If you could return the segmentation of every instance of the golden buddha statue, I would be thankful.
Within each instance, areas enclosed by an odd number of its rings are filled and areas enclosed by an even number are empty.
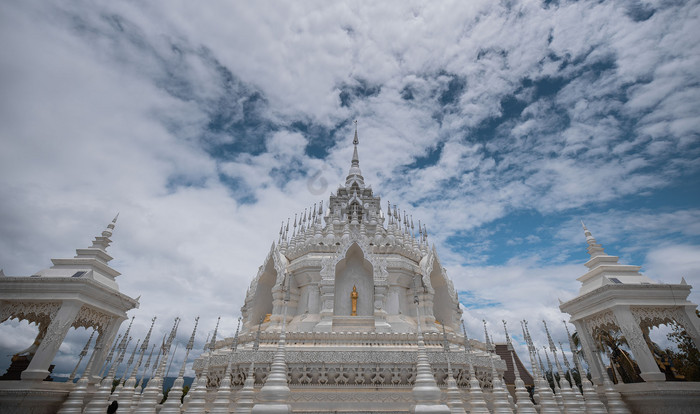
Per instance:
[[[354,286],[350,296],[351,296],[352,307],[351,316],[357,316],[357,301],[358,295],[355,284]]]

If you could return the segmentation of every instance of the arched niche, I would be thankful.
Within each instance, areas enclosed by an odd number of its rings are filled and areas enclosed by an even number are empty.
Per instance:
[[[373,270],[372,265],[365,258],[361,249],[357,244],[353,244],[348,250],[344,259],[340,260],[336,265],[335,283],[334,304],[334,315],[339,316],[350,316],[352,310],[351,295],[354,285],[358,291],[357,305],[357,316],[373,316],[374,312],[374,293]]]
[[[259,277],[252,302],[252,311],[250,314],[250,323],[255,324],[259,323],[260,319],[265,317],[267,314],[271,314],[273,310],[273,300],[272,289],[276,283],[277,273],[275,269],[273,260],[269,260],[266,264],[263,272]]]
[[[449,293],[447,282],[442,273],[442,268],[438,260],[435,260],[430,275],[430,283],[434,291],[433,302],[433,315],[437,321],[448,326],[452,326],[453,322],[453,299]]]

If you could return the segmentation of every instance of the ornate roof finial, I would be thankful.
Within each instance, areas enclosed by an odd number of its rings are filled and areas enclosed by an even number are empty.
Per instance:
[[[112,221],[112,222],[108,224],[107,228],[102,232],[102,236],[109,237],[112,235],[112,231],[113,231],[117,220],[119,216],[119,214],[118,212]],[[109,234],[104,234],[107,233]]]
[[[357,128],[358,120],[354,120],[355,127],[355,131],[353,143],[355,146],[359,144],[358,136],[357,132]]]
[[[355,120],[355,132],[353,142],[354,147],[350,170],[346,179],[346,187],[350,187],[353,183],[357,183],[360,187],[360,188],[364,188],[364,179],[361,172],[359,165],[359,159],[357,146],[359,142],[357,131],[357,120]]]
[[[358,153],[357,146],[359,143],[357,129],[357,120],[354,121],[355,125],[355,130],[353,142],[354,148],[353,155],[351,163],[351,168],[350,175],[354,174],[353,173],[353,168],[357,168],[357,174],[360,175],[359,168],[359,158]]]
[[[112,241],[108,238],[112,236],[115,225],[119,215],[118,213],[114,218],[107,226],[100,236],[95,237],[95,239],[92,243],[91,249],[96,248],[105,251]]]
[[[601,245],[597,243],[596,239],[594,238],[592,234],[587,228],[581,219],[581,223],[588,246],[587,251],[591,257],[595,257],[605,255],[604,251]]]
[[[184,375],[186,366],[190,351],[193,350],[196,331],[198,326],[199,316],[195,317],[195,325],[189,340],[186,346],[186,353],[178,375],[170,391],[176,394],[173,395],[177,395],[182,392],[182,388],[184,384]],[[180,402],[177,398],[170,401],[166,400],[163,404],[163,408],[160,412],[172,412],[180,409]]]
[[[482,320],[484,327],[485,337],[486,347],[489,352],[491,352],[492,345],[491,342],[487,329],[487,323],[484,318]]]
[[[502,320],[504,327],[504,328],[506,339],[507,346],[509,350],[512,350],[512,342],[510,337],[508,333],[507,326],[507,322],[504,320]]]

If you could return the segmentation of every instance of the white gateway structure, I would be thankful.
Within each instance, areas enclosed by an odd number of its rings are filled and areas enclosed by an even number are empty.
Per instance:
[[[193,365],[198,376],[206,369],[208,381],[208,400],[212,401],[229,365],[234,387],[243,384],[254,361],[255,385],[264,384],[283,329],[286,335],[285,356],[290,391],[288,402],[294,412],[406,412],[417,404],[412,392],[416,383],[419,328],[423,334],[427,357],[439,386],[445,385],[448,369],[447,356],[459,386],[469,387],[469,358],[482,389],[487,392],[492,386],[492,372],[501,377],[507,366],[502,360],[486,350],[482,342],[471,340],[468,354],[460,330],[461,311],[456,293],[434,249],[429,247],[425,227],[415,226],[411,217],[388,204],[385,211],[370,186],[366,185],[359,166],[356,130],[352,163],[346,179],[326,205],[315,206],[282,227],[278,243],[274,243],[247,292],[242,312],[243,326],[233,353],[234,337],[216,342],[213,352],[203,354]],[[448,399],[443,391],[442,404]]]

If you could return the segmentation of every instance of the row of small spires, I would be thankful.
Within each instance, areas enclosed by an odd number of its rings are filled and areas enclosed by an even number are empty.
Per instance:
[[[314,204],[312,208],[305,209],[303,213],[295,213],[294,221],[291,228],[292,231],[291,238],[289,233],[291,218],[288,218],[286,223],[282,221],[279,233],[278,244],[284,242],[288,243],[298,235],[304,234],[312,227],[320,226],[323,228],[322,220],[324,216],[323,205],[323,201]],[[387,202],[387,211],[386,216],[388,219],[387,225],[394,225],[405,234],[409,234],[414,238],[418,238],[420,243],[427,244],[428,234],[426,225],[418,220],[418,232],[416,232],[412,215],[407,214],[404,209],[403,212],[394,205],[392,210],[391,202]]]
[[[314,203],[313,207],[304,210],[304,213],[295,214],[294,222],[292,226],[292,236],[289,235],[290,227],[290,218],[287,219],[286,226],[283,220],[279,232],[278,244],[284,242],[288,244],[298,234],[304,234],[313,226],[319,225],[323,227],[322,221],[324,216],[323,205],[323,199],[318,203]],[[412,215],[407,214],[404,209],[403,212],[394,205],[392,210],[391,202],[387,202],[387,209],[388,225],[397,225],[398,228],[403,230],[404,234],[410,234],[412,238],[416,238],[416,234]],[[117,213],[113,219],[107,226],[100,236],[95,237],[91,248],[97,248],[105,252],[110,243],[109,237],[111,237],[120,213]],[[591,257],[601,256],[605,254],[602,247],[593,236],[582,220],[581,223],[588,246],[588,252]],[[427,227],[418,220],[418,233],[417,237],[420,243],[427,244],[427,240],[428,236]],[[1,269],[0,270],[0,276],[5,276]]]
[[[109,391],[114,380],[117,368],[123,361],[131,339],[129,335],[134,319],[133,317],[125,333],[117,338],[99,375],[104,377],[94,397],[85,408],[85,413],[100,412],[112,401],[118,400],[123,407],[145,412],[157,406],[162,397],[162,380],[168,375],[163,372],[169,356],[169,352],[181,319],[177,317],[169,334],[163,341],[149,378],[147,387],[143,389],[143,378],[149,367],[155,343],[152,347],[140,381],[136,381],[135,377],[148,347],[149,340],[156,318],[152,318],[152,324],[140,347],[137,341],[120,382],[111,395]],[[543,321],[549,345],[556,367],[553,393],[545,377],[546,372],[555,372],[545,346],[544,351],[547,363],[545,367],[530,334],[527,320],[522,320],[521,326],[528,350],[539,403],[542,410],[553,409],[563,409],[567,412],[605,412],[605,407],[597,396],[589,380],[582,374],[583,394],[578,390],[571,374],[572,370],[561,343],[559,345],[566,370],[562,369],[556,352],[557,348],[550,334],[547,324]],[[503,323],[507,348],[513,363],[518,406],[524,404],[534,408],[518,371],[511,339],[505,319]],[[189,403],[188,411],[195,406],[203,405],[211,359],[210,352],[201,375],[192,386],[192,391],[186,398],[185,406]],[[470,353],[471,349],[465,327],[462,321],[465,349],[469,366],[471,405],[472,409],[485,403],[478,381],[475,376]],[[495,367],[493,358],[489,358],[491,365],[495,409],[501,408],[507,411],[511,404],[503,382]],[[90,373],[88,367],[59,413],[67,413],[82,407],[84,395]],[[239,319],[223,381],[217,394],[217,401],[223,396],[228,406],[231,396],[230,374],[232,357],[237,350],[241,317]],[[196,317],[194,328],[186,347],[186,354],[177,378],[169,394],[176,396],[181,393],[188,356],[193,348],[199,317]],[[606,396],[619,412],[625,412],[626,408],[619,395],[611,386],[609,379],[604,373],[603,377]],[[565,326],[575,367],[579,372],[583,372],[567,323],[563,321]],[[161,413],[180,412],[179,398],[173,398],[163,404]],[[214,350],[220,320],[219,316],[212,336],[205,341],[204,350]],[[487,322],[483,320],[487,352],[495,354],[495,344],[488,333]],[[455,388],[449,357],[445,356],[448,366],[448,390]],[[447,356],[450,351],[443,324],[444,350]],[[129,374],[137,349],[141,349],[138,361]],[[257,352],[260,334],[260,325],[253,349]],[[418,338],[420,349],[423,342],[419,325]],[[87,351],[92,335],[81,354],[81,359]],[[248,380],[243,389],[253,390]],[[110,364],[116,350],[117,356],[116,361]],[[96,344],[95,353],[101,348]],[[281,347],[284,340],[281,335]],[[249,372],[248,378],[254,378]],[[571,381],[566,379],[567,373]]]
[[[135,317],[132,317],[129,325],[124,334],[119,334],[112,347],[100,371],[100,376],[116,378],[118,367],[123,361],[128,348],[133,338],[130,333]],[[156,317],[153,317],[151,326],[142,343],[140,338],[134,347],[123,374],[120,378],[124,380],[136,374],[149,347],[149,342]],[[154,376],[161,357],[165,355],[173,343],[181,319],[177,317],[167,338],[164,336],[151,372],[150,379]],[[520,321],[523,332],[523,337],[529,350],[534,354],[539,354],[530,334],[527,320]],[[558,374],[563,372],[556,356],[557,348],[550,334],[546,321],[543,322],[550,350],[553,354]],[[219,317],[212,336],[206,338],[203,350],[205,351],[214,349],[221,317]],[[487,322],[483,319],[486,350],[494,353],[496,343],[488,332]],[[193,348],[199,317],[196,317],[193,330],[186,347],[188,355]],[[153,344],[149,355],[146,361],[140,382],[142,381],[150,365],[156,344]],[[572,354],[577,354],[567,323],[563,320]],[[507,328],[507,322],[503,320],[506,343],[509,350],[513,350],[511,338]],[[533,370],[540,369],[553,372],[553,368],[549,362],[549,370],[546,369],[539,356],[539,366],[535,361],[531,361]],[[259,346],[261,327],[264,320],[262,317],[258,327],[253,349],[257,350]],[[80,354],[80,359],[86,356],[93,337],[92,334]],[[561,341],[559,345],[566,368],[570,371],[570,365],[565,353]],[[237,344],[241,318],[239,316],[234,342]],[[137,350],[139,350],[139,359],[130,372]],[[80,363],[69,377],[72,381]],[[549,356],[544,345],[545,358],[549,361]],[[183,369],[186,362],[187,356],[183,362]],[[112,363],[116,351],[117,356]],[[465,329],[464,336],[468,338]]]

